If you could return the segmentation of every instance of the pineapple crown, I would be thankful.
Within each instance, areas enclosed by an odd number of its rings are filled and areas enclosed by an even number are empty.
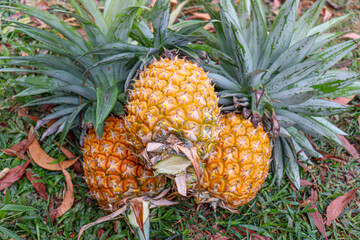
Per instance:
[[[347,134],[328,121],[327,116],[347,111],[347,107],[337,103],[324,99],[347,95],[352,95],[360,93],[359,73],[335,70],[328,70],[336,63],[357,47],[358,43],[352,40],[328,47],[328,43],[342,33],[323,33],[348,17],[347,15],[334,19],[314,27],[325,0],[319,0],[296,21],[299,0],[289,0],[284,3],[269,30],[267,25],[261,0],[248,0],[240,1],[236,9],[229,0],[220,0],[220,13],[208,4],[203,4],[213,20],[216,35],[206,34],[208,38],[204,45],[192,44],[188,47],[198,51],[206,51],[211,57],[215,56],[215,60],[203,64],[204,69],[210,71],[209,75],[213,80],[220,92],[219,101],[223,111],[231,111],[242,109],[244,115],[252,115],[252,119],[255,125],[262,119],[272,129],[274,146],[273,155],[273,165],[278,177],[279,186],[285,172],[296,187],[300,188],[300,177],[297,159],[311,164],[309,156],[317,158],[323,157],[311,144],[309,140],[303,133],[327,142],[343,145],[336,134],[345,135]]]
[[[154,31],[152,32],[144,20],[140,20],[140,14],[147,9],[140,0],[105,0],[104,12],[99,11],[94,0],[70,0],[71,4],[77,13],[59,11],[59,13],[68,14],[77,20],[86,33],[86,37],[82,36],[76,28],[66,23],[55,15],[27,5],[17,4],[13,7],[3,6],[16,11],[20,11],[39,19],[54,30],[47,31],[15,21],[11,21],[17,29],[35,39],[39,44],[34,45],[40,49],[48,50],[50,54],[39,54],[32,56],[22,56],[0,57],[4,60],[10,60],[5,65],[22,67],[18,68],[7,67],[0,69],[1,72],[34,73],[14,80],[15,84],[26,86],[25,90],[15,96],[34,96],[50,92],[50,96],[44,97],[29,102],[24,106],[32,106],[46,104],[56,104],[52,112],[38,121],[36,129],[50,121],[56,121],[43,133],[42,138],[55,134],[61,133],[60,141],[61,145],[70,129],[75,129],[81,125],[92,124],[98,136],[102,136],[104,121],[111,112],[118,114],[123,113],[124,93],[133,77],[139,68],[143,67],[144,63],[154,55],[161,53],[165,47],[171,49],[184,47],[183,51],[187,51],[186,46],[189,42],[204,38],[191,36],[208,23],[204,22],[194,22],[186,24],[175,24],[169,30],[170,14],[170,0],[158,0],[152,10],[152,24]],[[82,134],[86,134],[83,129]]]

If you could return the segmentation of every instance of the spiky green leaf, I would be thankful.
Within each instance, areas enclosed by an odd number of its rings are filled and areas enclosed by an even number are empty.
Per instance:
[[[294,127],[295,127],[299,130],[313,137],[315,137],[329,143],[335,143],[339,145],[339,146],[343,146],[340,140],[334,132],[330,129],[321,123],[311,118],[312,117],[304,116],[288,111],[280,109],[279,110],[278,108],[277,113],[290,118],[297,123]]]
[[[283,153],[284,164],[286,169],[286,174],[297,189],[300,189],[301,185],[300,184],[300,172],[299,165],[297,161],[297,154],[290,138],[280,138],[281,140],[282,145]]]
[[[296,105],[291,105],[287,106],[287,109],[293,112],[300,113],[312,116],[328,116],[341,113],[346,111],[349,109],[348,108],[341,104],[332,101],[321,99],[311,99],[307,101]]]
[[[355,42],[356,41],[350,40],[327,48],[320,52],[314,55],[309,58],[309,61],[323,61],[323,64],[316,71],[316,73],[321,73],[327,70],[334,65],[353,50],[359,45]]]
[[[97,100],[96,115],[95,130],[98,136],[101,138],[102,136],[103,125],[105,120],[110,113],[114,107],[117,100],[118,93],[118,89],[116,85],[115,86],[111,86],[106,88],[98,88],[97,91]]]
[[[295,83],[293,87],[309,87],[314,89],[317,91],[317,95],[326,96],[323,94],[331,93],[335,92],[351,84],[360,79],[360,74],[354,72],[338,71],[330,71],[326,74],[314,77],[306,78],[296,83]],[[345,95],[348,96],[350,95]]]
[[[277,93],[273,93],[269,95],[269,98],[274,101],[272,105],[278,107],[282,107],[290,105],[297,104],[304,102],[311,98],[313,95],[314,97],[315,91],[311,88],[293,88],[291,89],[282,91]]]
[[[294,27],[294,31],[291,42],[291,45],[301,40],[306,37],[319,16],[324,3],[325,3],[325,0],[318,0],[310,7],[312,8],[308,9],[296,23]]]
[[[273,159],[272,163],[273,167],[273,170],[277,177],[276,183],[277,181],[277,186],[280,187],[281,185],[281,180],[283,179],[284,169],[284,165],[283,150],[282,148],[280,139],[279,138],[276,142],[276,143],[273,148],[273,153],[272,155]]]
[[[299,81],[309,75],[313,73],[316,69],[322,65],[322,62],[316,61],[308,61],[306,62],[300,63],[289,68],[284,70],[278,74],[271,78],[270,75],[265,76],[262,80],[262,81],[267,92],[271,92],[270,93],[274,91],[275,93],[281,89],[285,89],[290,85]]]
[[[314,27],[308,32],[308,36],[316,34],[321,34],[327,31],[338,24],[343,21],[350,16],[348,14],[337,18],[334,18],[321,24]]]
[[[79,105],[79,97],[71,96],[60,96],[54,95],[56,96],[45,97],[31,101],[25,104],[24,106],[31,106],[47,104],[64,104],[75,105]]]
[[[169,33],[168,27],[170,15],[170,1],[166,0],[157,0],[152,10],[152,20],[154,31],[154,47],[157,48],[168,38],[170,31]]]
[[[108,33],[107,37],[113,41],[117,41],[126,42],[128,41],[128,37],[131,30],[131,28],[137,12],[140,8],[141,7],[135,6],[134,7],[130,7],[126,9],[120,14],[118,15],[112,23]]]
[[[276,59],[289,47],[293,32],[293,27],[294,29],[296,15],[299,3],[299,0],[287,0],[281,8],[276,18],[275,19],[265,44],[259,67],[260,69],[264,69],[268,68],[271,63]]]
[[[80,114],[81,110],[89,104],[87,103],[86,103],[79,105],[69,116],[69,117],[65,123],[64,127],[61,132],[59,143],[59,147],[60,145],[61,147],[68,133],[73,126],[74,121],[76,117]]]
[[[294,141],[296,141],[303,149],[304,147],[305,152],[311,156],[316,157],[314,158],[319,158],[324,157],[319,153],[317,152],[311,144],[307,137],[305,136],[298,130],[294,127],[288,127],[287,129],[288,131],[291,135]]]

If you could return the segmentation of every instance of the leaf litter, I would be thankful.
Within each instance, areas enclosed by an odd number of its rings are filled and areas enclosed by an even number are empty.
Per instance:
[[[352,190],[348,192],[343,195],[338,197],[330,203],[326,210],[326,225],[330,226],[332,222],[333,221],[342,213],[345,208],[349,203],[355,195],[356,193],[360,188],[360,187],[357,188]]]

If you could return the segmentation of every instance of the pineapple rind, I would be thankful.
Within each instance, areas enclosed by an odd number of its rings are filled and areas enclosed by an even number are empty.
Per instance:
[[[269,136],[264,130],[261,124],[256,129],[250,120],[244,119],[240,114],[230,113],[221,116],[219,126],[220,130],[219,137],[219,141],[214,153],[209,159],[205,161],[203,180],[203,188],[208,191],[210,196],[221,200],[225,206],[232,208],[236,208],[247,203],[254,198],[256,194],[260,189],[268,173],[269,166],[271,159],[271,148]]]
[[[139,158],[133,154],[129,147],[126,137],[126,132],[122,118],[114,117],[108,117],[105,122],[104,133],[102,140],[97,137],[94,129],[90,129],[84,141],[84,155],[83,153],[85,179],[90,189],[92,195],[104,209],[111,211],[117,210],[121,201],[125,198],[132,198],[144,195],[153,197],[160,193],[165,188],[165,177],[161,175],[154,176],[152,171],[147,169],[139,162]]]
[[[126,107],[128,111],[128,115],[125,118],[126,127],[130,135],[129,139],[138,152],[144,150],[148,143],[166,138],[173,133],[188,142],[184,143],[196,147],[200,156],[204,156],[211,151],[217,139],[217,134],[216,127],[219,111],[217,98],[209,79],[203,69],[199,68],[197,64],[177,57],[173,59],[167,58],[153,61],[144,71],[140,72],[139,79],[135,81],[129,93],[129,100]]]

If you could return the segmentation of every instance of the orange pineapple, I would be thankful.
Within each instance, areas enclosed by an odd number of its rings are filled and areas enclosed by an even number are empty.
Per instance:
[[[203,188],[209,192],[210,197],[219,198],[226,207],[235,208],[245,204],[255,197],[256,194],[260,189],[268,173],[270,161],[271,151],[270,140],[268,135],[264,130],[262,125],[258,125],[256,129],[253,123],[242,116],[234,113],[220,116],[220,126],[219,141],[214,154],[205,162],[205,169],[203,177]]]
[[[179,145],[196,151],[200,157],[196,161],[200,161],[206,158],[212,150],[217,139],[217,120],[219,113],[218,102],[212,85],[204,70],[196,64],[184,59],[176,57],[172,59],[168,58],[157,60],[150,64],[145,70],[140,72],[139,79],[134,82],[132,89],[129,93],[129,100],[127,104],[128,115],[125,118],[126,127],[130,134],[130,140],[139,153],[145,149],[148,152],[145,155],[147,165],[152,168],[156,169],[158,173],[163,173],[172,175],[176,175],[184,172],[189,165],[191,164],[185,152],[180,149]]]
[[[85,139],[84,146],[84,154],[83,152],[85,178],[92,195],[104,209],[111,211],[117,210],[120,202],[123,198],[145,195],[152,197],[157,195],[165,187],[165,179],[162,175],[157,176],[153,176],[153,171],[146,169],[144,165],[140,164],[138,157],[129,150],[124,126],[122,118],[114,117],[108,117],[105,122],[104,133],[101,141],[96,135],[94,129],[90,129]]]

